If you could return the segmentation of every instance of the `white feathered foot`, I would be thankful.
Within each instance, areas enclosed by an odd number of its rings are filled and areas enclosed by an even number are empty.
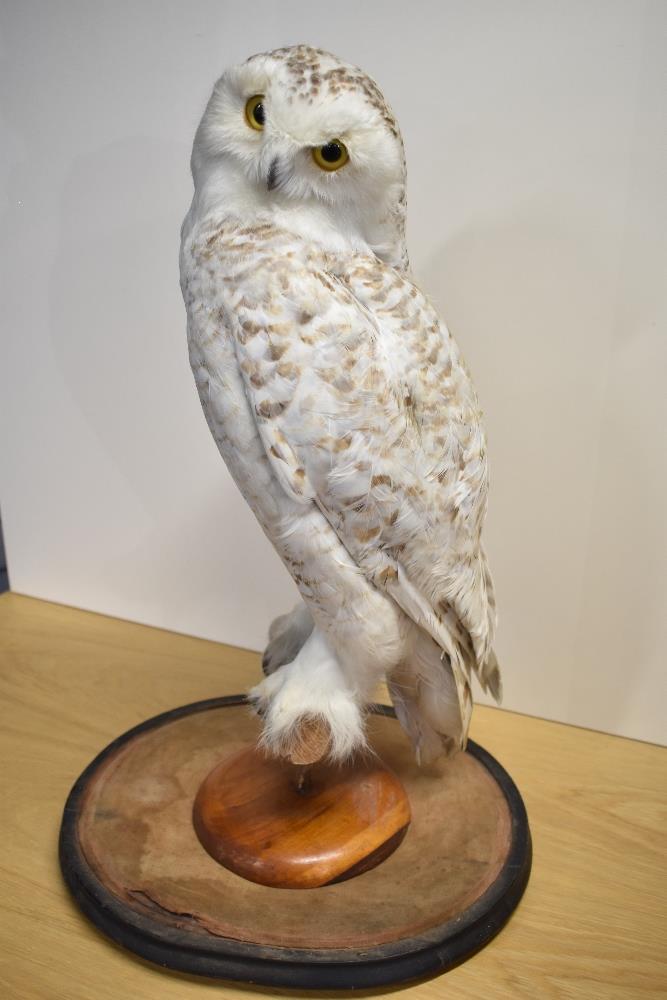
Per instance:
[[[357,750],[366,746],[362,708],[358,695],[350,690],[335,654],[321,632],[311,623],[311,631],[293,660],[275,669],[249,693],[250,700],[262,716],[264,727],[259,744],[274,754],[286,757],[295,763],[308,764],[324,757],[331,761],[341,761],[348,758]],[[273,641],[280,642],[277,635]]]

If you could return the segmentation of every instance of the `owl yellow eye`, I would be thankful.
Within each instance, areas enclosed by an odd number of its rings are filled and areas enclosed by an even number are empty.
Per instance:
[[[321,147],[313,148],[312,153],[315,163],[322,169],[328,171],[336,171],[347,163],[349,159],[349,155],[346,146],[337,139],[333,139]]]
[[[245,114],[246,120],[250,127],[256,130],[263,130],[265,122],[264,95],[254,95],[246,102],[245,109]]]

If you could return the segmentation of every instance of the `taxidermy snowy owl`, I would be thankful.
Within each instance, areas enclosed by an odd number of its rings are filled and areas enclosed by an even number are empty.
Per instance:
[[[480,537],[487,501],[487,458],[479,406],[469,374],[452,337],[410,275],[405,239],[406,177],[403,145],[397,122],[372,78],[325,52],[301,45],[255,56],[224,73],[215,86],[194,141],[192,164],[195,194],[182,228],[181,283],[187,311],[190,360],[209,427],[232,476],[299,588],[301,604],[272,624],[263,661],[266,677],[250,694],[263,719],[264,746],[303,764],[324,755],[342,760],[364,744],[364,708],[385,678],[400,720],[422,763],[464,747],[470,718],[472,674],[498,698],[501,680],[492,647],[495,619],[493,587]]]

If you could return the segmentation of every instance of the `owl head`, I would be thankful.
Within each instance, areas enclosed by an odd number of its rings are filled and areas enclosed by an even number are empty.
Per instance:
[[[354,233],[386,261],[405,270],[407,264],[405,245],[405,162],[402,138],[395,118],[374,81],[360,70],[320,50],[301,45],[254,56],[242,64],[226,71],[217,82],[195,137],[192,160],[196,199],[198,192],[207,212],[222,208],[245,217],[268,211],[302,211],[328,215],[340,229]]]

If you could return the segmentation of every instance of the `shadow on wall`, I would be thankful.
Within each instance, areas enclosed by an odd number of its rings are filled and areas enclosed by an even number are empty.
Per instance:
[[[9,589],[8,572],[6,559],[2,529],[2,522],[0,516],[0,592],[3,592]]]
[[[656,618],[634,566],[639,563],[647,579],[657,578],[659,557],[655,513],[644,500],[645,517],[629,524],[633,498],[660,495],[654,457],[635,443],[650,436],[650,420],[637,387],[648,384],[645,371],[624,382],[624,398],[614,388],[619,316],[618,296],[610,293],[618,283],[619,255],[606,249],[619,246],[618,233],[602,232],[605,220],[578,214],[576,225],[568,224],[574,213],[559,210],[551,203],[531,204],[525,212],[458,233],[423,262],[420,275],[470,363],[485,414],[490,451],[491,491],[487,544],[497,586],[500,614],[498,653],[506,668],[506,690],[511,708],[536,712],[535,689],[540,688],[541,715],[616,732],[628,717],[628,664],[632,664],[633,684],[650,683],[651,640]],[[630,326],[623,337],[645,365],[651,351]],[[631,460],[631,475],[624,475],[622,455]],[[599,712],[597,692],[604,692],[604,712]],[[631,421],[635,442],[622,430]]]

